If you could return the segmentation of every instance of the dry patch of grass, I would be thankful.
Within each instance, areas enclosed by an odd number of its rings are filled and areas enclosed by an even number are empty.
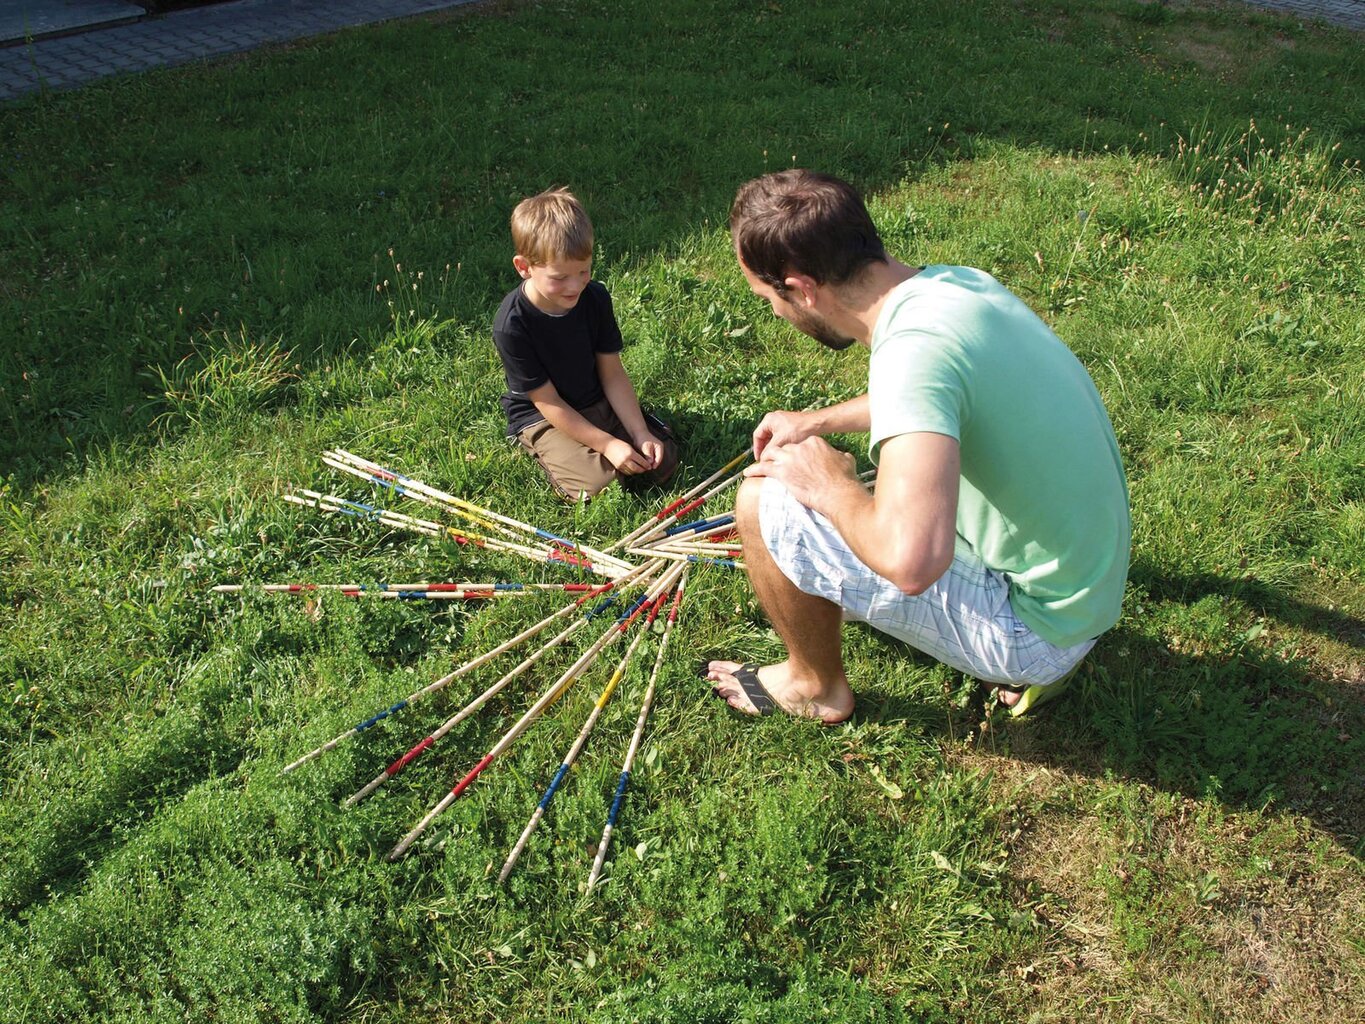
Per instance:
[[[1094,24],[1135,49],[1135,59],[1157,74],[1174,76],[1191,69],[1223,83],[1245,84],[1251,70],[1274,61],[1285,52],[1295,50],[1300,43],[1289,34],[1268,28],[1250,33],[1246,22],[1253,17],[1274,16],[1274,12],[1250,10],[1241,5],[1218,6],[1205,3],[1160,3],[1155,0],[1140,0],[1127,12],[1097,11],[1094,15]],[[1307,39],[1315,29],[1307,28],[1301,30]]]
[[[1177,65],[1182,61],[1192,64],[1201,71],[1215,75],[1221,80],[1227,80],[1229,76],[1240,76],[1254,62],[1273,60],[1278,54],[1296,49],[1296,40],[1282,32],[1264,33],[1247,53],[1247,34],[1243,26],[1230,26],[1196,22],[1192,24],[1182,24],[1164,34],[1163,48],[1168,48],[1164,60],[1171,65]]]
[[[1365,916],[1360,865],[1300,817],[1228,810],[1216,802],[1195,800],[1130,781],[1102,780],[991,758],[996,788],[1019,807],[1009,836],[1010,870],[1019,911],[1032,915],[1040,937],[1028,960],[1009,968],[1032,988],[1032,1020],[1072,1020],[1079,1011],[1094,1020],[1344,1021],[1365,1005],[1365,973],[1360,968]]]

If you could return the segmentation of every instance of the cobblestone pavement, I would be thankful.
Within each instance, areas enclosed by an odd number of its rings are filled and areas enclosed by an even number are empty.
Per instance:
[[[340,29],[460,6],[473,0],[273,0],[235,0],[73,34],[0,46],[0,103],[46,89],[70,89],[108,76],[176,65],[253,49],[258,46],[323,34]],[[1252,6],[1307,20],[1317,20],[1365,32],[1365,0],[1242,0]]]
[[[68,89],[109,76],[177,65],[249,50],[262,45],[289,41],[356,26],[461,6],[474,0],[287,0],[236,0],[224,3],[178,11],[125,24],[96,28],[77,34],[37,39],[0,48],[0,102],[45,89]]]
[[[1365,31],[1365,0],[1241,0],[1249,5],[1300,18],[1305,21],[1320,20],[1324,22],[1359,31]]]

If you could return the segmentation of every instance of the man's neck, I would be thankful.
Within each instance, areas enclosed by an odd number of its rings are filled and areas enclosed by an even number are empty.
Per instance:
[[[870,347],[871,338],[884,305],[891,292],[902,283],[917,275],[924,268],[909,266],[889,258],[887,262],[869,265],[855,284],[843,286],[838,296],[843,313],[849,318],[849,334],[862,344]]]

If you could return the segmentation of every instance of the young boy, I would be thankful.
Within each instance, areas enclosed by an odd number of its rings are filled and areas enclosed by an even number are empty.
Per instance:
[[[504,367],[507,389],[502,399],[510,435],[535,456],[557,492],[568,501],[589,501],[619,476],[632,483],[658,483],[670,478],[679,458],[671,434],[660,421],[643,413],[621,360],[622,338],[606,288],[590,278],[593,236],[591,223],[579,202],[567,189],[558,187],[521,201],[512,212],[513,265],[523,282],[502,301],[493,324],[493,338]]]

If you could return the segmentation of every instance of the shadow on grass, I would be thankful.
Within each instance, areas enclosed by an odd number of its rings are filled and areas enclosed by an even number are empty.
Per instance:
[[[1101,639],[1080,678],[1078,697],[1017,720],[998,715],[997,739],[1005,755],[1097,776],[1111,772],[1196,798],[1214,798],[1235,809],[1281,808],[1311,820],[1356,857],[1365,856],[1365,790],[1359,779],[1365,759],[1365,691],[1359,679],[1334,678],[1293,653],[1293,645],[1276,647],[1251,641],[1215,646],[1173,637],[1168,641],[1122,626]],[[1360,649],[1365,627],[1358,618],[1298,603],[1265,584],[1204,574],[1196,578],[1158,577],[1150,581],[1152,591],[1187,600],[1213,596],[1253,602],[1279,622],[1328,633]]]
[[[1178,638],[1160,639],[1131,626],[1120,626],[1103,637],[1084,664],[1072,696],[1017,720],[995,709],[990,742],[1001,755],[1096,777],[1114,774],[1196,798],[1214,798],[1233,809],[1279,808],[1310,819],[1356,857],[1365,856],[1365,788],[1360,781],[1365,758],[1365,684],[1358,664],[1344,675],[1319,668],[1295,654],[1296,642],[1269,645],[1242,638],[1221,644]],[[1365,622],[1342,612],[1305,604],[1262,582],[1207,574],[1191,577],[1154,575],[1137,565],[1133,579],[1146,587],[1151,598],[1176,602],[1179,614],[1207,597],[1237,601],[1273,621],[1272,632],[1290,626],[1333,637],[1357,650],[1365,648]],[[958,741],[978,733],[987,712],[983,688],[945,718],[941,709],[874,682],[858,688],[857,721],[904,721],[941,740]],[[926,658],[912,649],[896,644],[908,661]]]
[[[517,198],[556,182],[576,187],[596,219],[607,265],[670,252],[723,219],[738,182],[793,163],[831,170],[876,193],[935,163],[971,157],[975,140],[991,139],[1063,152],[1166,147],[1176,131],[1238,132],[1272,94],[1324,136],[1339,135],[1345,157],[1364,153],[1358,64],[1325,57],[1322,74],[1294,73],[1316,46],[1314,30],[1245,10],[1162,9],[1157,22],[1141,5],[998,5],[989,14],[950,5],[817,5],[801,10],[669,0],[663,3],[577,6],[554,41],[544,35],[537,12],[512,4],[462,11],[459,17],[381,26],[238,61],[129,78],[0,110],[0,149],[12,155],[0,221],[22,226],[0,250],[10,271],[0,283],[0,331],[15,342],[0,358],[0,468],[22,486],[79,469],[85,457],[112,442],[153,437],[165,386],[188,355],[189,392],[231,377],[255,350],[278,343],[305,375],[346,355],[362,364],[390,326],[382,288],[409,268],[455,265],[450,289],[426,279],[419,306],[485,324],[508,284],[506,218]]]
[[[0,914],[17,913],[39,900],[50,901],[80,890],[92,869],[124,842],[131,827],[155,816],[161,808],[175,806],[191,789],[240,763],[247,749],[240,737],[231,735],[215,718],[231,696],[221,691],[193,707],[178,707],[125,747],[98,758],[79,788],[67,800],[52,800],[13,833],[15,845],[6,844],[0,876]]]

